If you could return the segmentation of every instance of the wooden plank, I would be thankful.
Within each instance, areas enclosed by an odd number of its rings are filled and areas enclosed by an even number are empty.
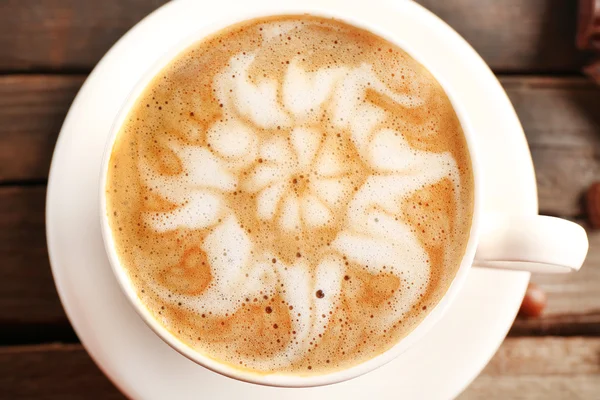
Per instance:
[[[165,2],[164,0],[109,0],[94,2],[85,2],[74,0],[6,0],[0,4],[0,71],[68,70],[89,71],[117,39],[147,14]],[[517,72],[531,71],[540,72],[571,72],[579,70],[586,56],[575,50],[576,2],[571,0],[457,0],[450,1],[419,0],[421,4],[433,11],[462,34],[495,70]]]
[[[596,156],[600,152],[600,88],[583,78],[560,78],[514,77],[500,77],[503,84],[518,113],[529,141],[536,167],[541,208],[543,212],[561,216],[576,217],[582,214],[580,198],[583,192],[592,181],[600,178],[600,162]],[[0,181],[37,180],[46,178],[54,141],[73,96],[83,82],[83,76],[31,76],[19,75],[0,77]]]
[[[50,345],[15,347],[0,347],[0,398],[17,400],[22,399],[56,400],[69,399],[121,399],[125,398],[102,373],[83,349],[81,345],[67,345],[54,344]]]
[[[532,400],[573,399],[597,399],[600,392],[600,364],[598,360],[600,352],[600,338],[552,338],[510,338],[505,341],[495,356],[477,379],[459,396],[460,400],[480,399],[493,400],[515,399]]]
[[[5,343],[34,342],[39,340],[39,331],[27,332],[29,324],[43,324],[47,327],[42,332],[48,339],[65,340],[76,340],[70,329],[53,285],[47,258],[43,225],[45,191],[43,187],[9,187],[0,189],[0,257],[3,261],[3,266],[0,270],[0,327],[0,341]],[[548,293],[549,302],[544,316],[536,319],[517,319],[511,331],[513,336],[534,335],[600,335],[600,294],[597,289],[600,285],[600,232],[590,232],[590,252],[583,268],[579,273],[567,275],[534,275],[533,279]]]
[[[528,140],[536,170],[540,209],[542,213],[574,218],[583,215],[581,198],[588,186],[594,181],[600,179],[600,161],[597,156],[600,152],[600,88],[584,78],[501,77],[501,81],[519,116]]]
[[[115,42],[128,30],[145,16],[166,2],[165,0],[115,0],[93,1],[65,0],[6,0],[0,3],[0,70],[5,71],[68,70],[89,71]]]
[[[600,352],[600,338],[509,338],[503,344],[490,363],[459,398],[463,400],[476,399],[502,400],[507,399],[547,400],[560,399],[594,399],[600,391],[600,364],[597,359]],[[41,345],[0,348],[0,371],[11,371],[7,374],[0,374],[0,387],[4,396],[13,400],[35,398],[39,400],[77,398],[119,399],[123,398],[93,363],[80,345]]]
[[[417,0],[417,2],[427,7],[460,33],[479,53],[495,72],[522,72],[527,71],[538,72],[578,71],[587,56],[575,49],[575,41],[577,2],[569,0],[456,0],[450,1],[428,0]]]
[[[501,81],[518,113],[526,133],[535,166],[540,208],[541,213],[575,219],[585,224],[582,197],[591,183],[600,179],[600,89],[583,78],[503,77]],[[548,306],[543,317],[536,319],[518,318],[511,331],[511,335],[600,335],[600,232],[589,232],[590,250],[584,266],[579,273],[566,275],[533,275],[531,280],[541,286],[548,294]]]
[[[33,76],[12,75],[0,77],[0,181],[35,180],[46,180],[48,173],[52,151],[61,126],[70,105],[76,93],[83,82],[85,76],[57,76],[39,75]]]
[[[35,186],[33,187],[0,187],[0,261],[0,327],[0,341],[14,341],[9,336],[15,335],[12,329],[23,332],[19,326],[34,323],[54,325],[59,324],[65,325],[66,318],[56,292],[48,262],[44,229],[44,216],[45,186]]]

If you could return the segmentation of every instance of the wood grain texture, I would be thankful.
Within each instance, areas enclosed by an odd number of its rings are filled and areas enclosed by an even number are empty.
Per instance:
[[[66,70],[89,71],[117,39],[147,14],[165,2],[164,0],[108,0],[93,2],[77,0],[6,0],[0,3],[0,71],[36,71]],[[454,27],[482,56],[494,70],[506,72],[573,72],[579,70],[586,56],[575,49],[576,0],[456,0],[452,1],[418,0],[421,4],[428,8]]]
[[[498,400],[511,399],[590,399],[595,399],[600,390],[600,338],[510,338],[505,341],[490,363],[459,398],[463,400],[478,399]],[[123,398],[94,364],[80,345],[40,345],[0,348],[0,371],[10,371],[10,374],[0,374],[0,387],[4,398],[17,400],[34,398],[39,400],[82,398],[119,399]]]
[[[516,109],[524,128],[535,164],[540,210],[544,214],[570,218],[585,224],[583,197],[592,182],[600,180],[600,88],[583,78],[503,77],[501,81]],[[542,318],[532,319],[518,318],[511,330],[511,335],[600,335],[600,252],[600,232],[589,231],[590,250],[583,268],[578,274],[560,275],[532,275],[532,281],[538,283],[548,294],[548,306]]]
[[[541,211],[549,214],[571,217],[581,216],[582,212],[580,198],[589,184],[600,177],[600,111],[600,88],[583,78],[548,78],[513,76],[500,78],[520,118],[528,139],[536,168]],[[41,76],[17,75],[0,77],[0,181],[36,180],[46,178],[54,142],[72,99],[83,80],[83,76]]]
[[[49,266],[44,230],[44,218],[45,186],[33,187],[0,187],[0,261],[0,331],[0,342],[4,341],[6,335],[12,334],[8,326],[13,325],[18,330],[20,325],[33,323],[48,324],[66,323],[66,318],[57,295]]]
[[[102,373],[84,350],[81,345],[69,345],[52,344],[46,345],[15,347],[0,347],[0,398],[13,400],[28,399],[51,400],[76,399],[121,399],[125,398]]]
[[[83,82],[85,76],[58,76],[38,75],[32,76],[10,75],[0,77],[0,181],[39,180],[46,180],[48,173],[52,151],[61,126],[72,100]]]
[[[600,392],[600,338],[511,338],[507,339],[489,364],[459,398],[461,400],[480,399],[493,400],[516,399],[539,400],[555,399],[586,400],[597,399]]]
[[[519,115],[530,144],[537,173],[540,208],[544,213],[578,219],[583,214],[580,198],[592,181],[600,178],[600,102],[600,89],[583,78],[511,77],[500,78]],[[11,187],[0,187],[0,269],[0,326],[10,326],[13,337],[22,337],[26,325],[40,323],[55,329],[55,337],[75,338],[71,330],[61,333],[60,326],[68,326],[52,282],[45,247],[43,212],[45,191],[43,186]],[[83,80],[83,76],[19,76],[0,77],[0,93],[10,94],[0,98],[4,105],[0,110],[0,182],[38,181],[46,179],[52,146],[72,97]],[[538,320],[519,319],[513,328],[512,335],[547,334],[573,335],[586,334],[598,335],[600,328],[600,254],[600,233],[592,233],[590,254],[582,271],[576,274],[556,276],[534,276],[534,280],[549,292],[549,303],[546,316]],[[9,334],[7,329],[0,329],[0,336]],[[36,154],[32,158],[23,153]]]
[[[457,0],[450,1],[428,0],[416,0],[445,21],[467,40],[490,66],[495,72],[555,72],[578,71],[587,56],[575,49],[577,2],[573,0]]]
[[[148,14],[166,2],[165,0],[115,0],[93,1],[71,0],[5,0],[0,3],[0,70],[9,71],[64,70],[89,71],[118,39],[136,23]]]
[[[536,170],[540,211],[546,214],[574,218],[583,215],[581,198],[591,183],[600,178],[600,88],[584,78],[526,77],[504,77],[500,79],[518,114],[528,140]]]

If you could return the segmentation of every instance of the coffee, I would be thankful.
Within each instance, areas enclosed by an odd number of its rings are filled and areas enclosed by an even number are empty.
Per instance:
[[[304,15],[264,18],[241,23],[213,35],[183,51],[151,81],[135,103],[118,134],[112,150],[106,185],[107,213],[119,259],[139,297],[158,322],[189,347],[224,364],[262,373],[322,374],[354,366],[386,351],[414,329],[445,294],[459,267],[468,240],[473,207],[473,179],[467,145],[453,106],[434,76],[397,46],[367,31],[336,20]]]

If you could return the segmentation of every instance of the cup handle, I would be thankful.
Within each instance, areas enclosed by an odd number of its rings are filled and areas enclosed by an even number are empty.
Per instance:
[[[473,265],[479,267],[506,269],[548,273],[565,273],[579,270],[586,256],[589,246],[586,231],[578,224],[562,219],[548,216],[530,215],[484,214],[480,226],[479,240]]]

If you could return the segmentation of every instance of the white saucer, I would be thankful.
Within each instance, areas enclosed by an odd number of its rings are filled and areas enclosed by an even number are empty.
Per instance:
[[[112,121],[134,84],[163,52],[216,16],[249,7],[258,10],[274,0],[200,2],[180,0],[164,6],[139,23],[112,48],[93,71],[78,94],[64,123],[55,151],[49,178],[47,201],[47,233],[49,253],[56,285],[67,314],[84,346],[103,371],[128,397],[144,399],[239,398],[264,400],[284,396],[288,399],[361,399],[365,398],[442,399],[454,397],[472,381],[499,347],[516,315],[529,278],[529,273],[476,269],[472,270],[462,291],[445,316],[417,345],[386,366],[349,382],[314,389],[279,389],[242,383],[213,373],[186,359],[160,340],[139,318],[120,290],[106,258],[100,232],[98,190],[101,158]],[[423,52],[431,66],[441,66],[437,74],[445,83],[462,87],[456,98],[464,104],[478,133],[487,185],[484,203],[486,210],[528,214],[537,213],[536,185],[530,155],[520,124],[509,101],[495,77],[471,47],[443,22],[420,6],[409,1],[370,0],[368,8],[398,19],[398,31],[408,41],[430,43],[442,41],[452,44],[453,51],[438,48]],[[343,7],[365,7],[363,2],[348,2],[344,0],[288,0],[290,7],[317,2],[322,6]],[[409,8],[430,24],[426,29],[404,14]]]

